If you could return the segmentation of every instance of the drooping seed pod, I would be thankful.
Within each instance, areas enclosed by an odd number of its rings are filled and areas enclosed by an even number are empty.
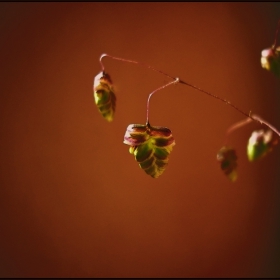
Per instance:
[[[140,168],[144,170],[147,174],[154,178],[158,178],[162,174],[165,169],[169,159],[169,155],[175,145],[175,141],[170,130],[165,127],[154,126],[138,124],[130,124],[127,128],[124,138],[124,144],[130,145],[129,152],[135,156],[135,160],[139,163]]]
[[[94,78],[93,91],[94,99],[99,111],[106,120],[110,122],[112,121],[114,116],[116,104],[116,97],[113,89],[112,82],[110,77],[107,73],[103,72],[101,72]]]
[[[269,71],[273,72],[276,76],[280,78],[280,47],[275,48],[271,48],[265,49],[261,52],[261,66]]]
[[[217,154],[217,160],[220,164],[221,168],[224,173],[229,179],[229,180],[233,182],[236,181],[237,177],[237,157],[236,153],[234,149],[230,147],[225,147],[225,146],[221,148]]]
[[[273,137],[273,133],[270,129],[265,132],[264,130],[253,131],[250,138],[249,138],[247,146],[247,152],[248,160],[250,161],[254,161],[263,157],[272,151],[273,147],[278,143],[278,139]]]

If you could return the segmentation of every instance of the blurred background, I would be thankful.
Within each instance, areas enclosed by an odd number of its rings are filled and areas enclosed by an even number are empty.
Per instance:
[[[0,129],[1,133],[0,194],[1,205],[0,218],[0,277],[280,277],[280,151],[279,146],[263,160],[249,164],[246,154],[246,144],[253,130],[262,128],[256,124],[251,124],[233,133],[229,143],[237,149],[239,178],[234,184],[223,174],[216,160],[216,153],[222,147],[226,130],[230,125],[243,119],[243,115],[221,102],[181,84],[168,87],[151,97],[150,123],[171,129],[176,142],[167,169],[158,179],[151,178],[142,170],[122,142],[127,126],[134,123],[145,124],[147,96],[150,92],[171,80],[160,74],[135,65],[104,58],[103,62],[114,83],[117,97],[117,106],[114,121],[110,123],[103,119],[94,103],[92,87],[94,77],[101,71],[99,57],[103,53],[143,62],[229,100],[244,111],[257,113],[280,130],[280,83],[273,74],[261,68],[260,61],[261,50],[272,46],[280,12],[280,3],[58,3],[1,3],[0,4],[0,76]]]

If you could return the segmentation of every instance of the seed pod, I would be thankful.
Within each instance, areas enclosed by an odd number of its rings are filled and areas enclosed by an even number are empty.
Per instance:
[[[233,182],[236,181],[237,177],[237,170],[236,172],[237,164],[237,156],[235,151],[233,148],[227,147],[226,148],[225,146],[221,148],[217,154],[217,161],[221,164],[221,168],[224,173],[229,179],[229,180]]]
[[[110,77],[107,73],[103,72],[101,72],[95,77],[93,87],[94,94],[94,99],[99,111],[106,120],[110,122],[113,120],[116,104],[116,97],[113,89],[112,82]]]
[[[276,76],[280,78],[280,47],[275,48],[277,49],[272,48],[264,49],[261,53],[261,64],[263,68],[268,70],[269,71],[273,72]]]
[[[129,152],[135,156],[135,160],[139,163],[140,168],[144,170],[146,173],[154,178],[158,178],[162,174],[165,169],[169,159],[169,155],[172,150],[173,146],[175,145],[175,141],[170,130],[165,127],[161,127],[157,126],[153,127],[148,124],[147,125],[135,124],[130,124],[127,128],[124,138],[124,144],[130,145]]]
[[[254,131],[248,141],[247,150],[248,161],[254,161],[258,159],[263,157],[269,153],[278,142],[278,139],[274,139],[273,137],[273,133],[270,129],[266,131],[262,130]]]

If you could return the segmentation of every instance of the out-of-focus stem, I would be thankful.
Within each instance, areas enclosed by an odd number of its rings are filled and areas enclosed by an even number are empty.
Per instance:
[[[278,22],[277,28],[275,34],[274,42],[272,46],[272,50],[275,51],[277,47],[278,33],[280,26],[280,19]]]
[[[252,119],[250,118],[245,118],[247,119],[238,122],[234,124],[229,127],[226,133],[225,140],[225,145],[227,144],[228,140],[230,134],[237,129],[242,127],[251,122],[252,122]]]
[[[251,117],[244,120],[238,122],[234,124],[229,127],[226,133],[225,140],[225,145],[228,141],[229,135],[234,131],[248,124],[253,120],[259,122],[260,124],[264,124],[277,134],[280,138],[280,132],[274,127],[270,124],[264,120],[259,116],[255,115],[251,115]]]

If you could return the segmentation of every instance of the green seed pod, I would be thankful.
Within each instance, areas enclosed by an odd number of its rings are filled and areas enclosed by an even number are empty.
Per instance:
[[[237,156],[235,151],[233,148],[227,147],[226,148],[225,146],[221,148],[217,154],[217,160],[220,164],[221,168],[224,173],[229,179],[229,180],[233,182],[236,181],[237,177],[237,170],[236,172],[237,164]]]
[[[280,78],[280,47],[279,47],[275,49],[274,48],[270,48],[266,49],[261,52],[261,64],[263,68],[268,70],[269,71],[273,72],[276,76]]]
[[[103,72],[101,72],[95,77],[93,87],[94,94],[94,99],[99,111],[106,120],[110,122],[114,119],[113,118],[115,112],[116,102],[116,97],[113,89],[112,82],[110,77],[107,73]]]
[[[248,161],[254,161],[263,157],[267,155],[273,148],[278,142],[278,140],[277,139],[273,139],[273,133],[270,129],[266,131],[262,130],[254,131],[248,141],[247,150]]]
[[[146,173],[154,178],[158,178],[162,174],[165,169],[169,159],[169,155],[172,150],[173,146],[175,145],[175,141],[170,130],[165,127],[161,127],[157,126],[153,127],[149,125],[131,124],[127,128],[124,138],[124,144],[130,145],[129,152],[135,156],[135,160],[139,163],[140,168],[144,170]]]

